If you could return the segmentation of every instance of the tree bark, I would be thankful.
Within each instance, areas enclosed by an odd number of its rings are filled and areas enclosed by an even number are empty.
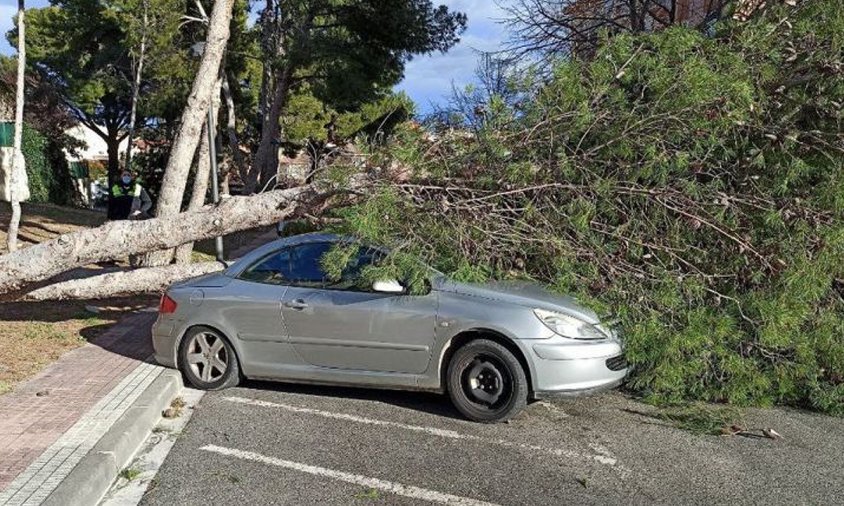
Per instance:
[[[149,22],[148,15],[148,0],[143,0],[143,25],[140,44],[137,67],[136,66],[133,82],[130,117],[128,128],[126,155],[126,170],[132,171],[132,153],[135,125],[137,117],[137,106],[139,98],[143,67],[146,50],[147,31]]]
[[[280,116],[282,108],[286,101],[289,90],[289,84],[290,70],[286,67],[282,70],[278,81],[275,86],[275,90],[267,117],[267,121],[262,132],[260,144],[254,158],[252,173],[248,181],[244,181],[246,194],[261,190],[258,185],[266,186],[277,173],[278,167],[278,155],[280,131]]]
[[[199,142],[203,123],[205,119],[230,32],[230,24],[234,0],[216,0],[210,18],[207,38],[201,62],[184,112],[181,119],[181,125],[174,141],[164,175],[156,209],[156,217],[163,218],[175,215],[180,211],[185,190],[188,173]],[[165,265],[172,259],[173,251],[147,255],[144,265]]]
[[[239,144],[236,127],[236,117],[235,106],[230,87],[228,77],[224,72],[221,87],[226,106],[227,120],[227,124],[226,128],[227,138],[236,169],[241,177],[242,182],[247,176],[246,172],[247,168],[243,156],[239,148]]]
[[[113,221],[96,228],[82,230],[61,236],[0,257],[0,294],[19,291],[63,272],[97,262],[154,251],[174,248],[187,242],[210,238],[273,223],[319,205],[336,192],[317,192],[312,184],[288,189],[273,191],[250,197],[231,197],[221,201],[219,205],[208,205],[196,211],[182,213],[177,217],[159,217],[143,221]],[[353,189],[360,185],[352,184]]]
[[[194,211],[202,208],[205,203],[211,170],[210,157],[208,124],[206,120],[202,130],[202,136],[199,149],[197,153],[197,158],[196,171],[194,179],[190,201],[187,210]],[[193,242],[189,242],[177,247],[175,254],[175,259],[177,264],[182,264],[189,263],[194,244]],[[215,87],[214,99],[212,103],[214,122],[216,126],[219,112],[220,104],[219,96],[222,85],[222,78],[219,78]],[[216,137],[216,131],[211,134]]]
[[[16,93],[15,126],[13,145],[14,154],[9,182],[10,187],[9,191],[12,213],[9,225],[7,239],[7,248],[9,252],[17,251],[17,239],[21,214],[20,198],[17,194],[18,178],[19,171],[26,171],[20,164],[24,159],[22,151],[23,118],[24,104],[26,51],[25,44],[25,7],[24,0],[18,0],[17,26],[18,24],[18,51]]]
[[[111,190],[111,186],[116,183],[120,176],[120,170],[119,149],[120,139],[118,135],[113,135],[110,131],[105,139],[107,149],[108,163],[107,172],[109,191],[109,195]]]
[[[226,267],[222,263],[213,261],[182,265],[173,265],[115,272],[61,282],[36,289],[26,294],[22,299],[39,301],[50,300],[85,299],[100,299],[127,296],[145,293],[161,292],[173,283],[194,277],[222,270]]]

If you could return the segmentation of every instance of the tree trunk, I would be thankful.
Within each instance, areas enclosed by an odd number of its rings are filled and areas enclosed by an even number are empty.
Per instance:
[[[241,152],[239,148],[239,143],[236,128],[236,114],[234,101],[231,92],[227,75],[223,73],[221,88],[226,105],[227,120],[227,124],[226,128],[227,138],[236,169],[241,176],[241,180],[245,180],[247,176],[247,168]]]
[[[96,228],[82,230],[61,236],[0,257],[0,294],[21,290],[48,279],[62,272],[94,263],[147,252],[174,248],[187,242],[210,238],[242,230],[276,223],[282,219],[320,205],[335,192],[317,193],[312,185],[268,192],[250,197],[231,197],[221,201],[219,205],[208,205],[198,210],[179,214],[178,218],[158,217],[143,221],[113,221]],[[352,188],[361,186],[353,183]]]
[[[279,120],[282,108],[286,101],[289,90],[289,84],[290,70],[286,66],[282,71],[278,81],[276,85],[270,108],[266,125],[261,134],[261,140],[254,159],[250,181],[243,183],[246,185],[245,190],[246,194],[262,190],[258,185],[267,186],[277,174],[278,168],[278,157],[280,126]]]
[[[16,93],[15,126],[13,145],[14,152],[9,181],[9,192],[12,211],[7,238],[7,248],[9,252],[17,251],[17,239],[21,214],[20,198],[17,186],[19,185],[18,178],[19,173],[26,170],[21,165],[24,159],[22,151],[23,116],[24,103],[26,54],[25,41],[25,7],[24,0],[18,0],[17,22],[18,26],[18,51]]]
[[[132,93],[130,116],[127,139],[126,160],[126,170],[132,171],[132,152],[137,111],[143,67],[146,49],[146,44],[148,21],[148,0],[143,0],[143,25],[137,66],[135,70]]]
[[[120,297],[148,293],[161,292],[173,283],[224,269],[225,265],[219,262],[206,262],[182,265],[173,265],[107,273],[80,279],[75,279],[50,285],[31,291],[24,296],[22,300],[34,300],[99,299],[114,297]]]
[[[189,170],[200,139],[202,127],[211,99],[229,36],[232,11],[234,0],[217,0],[214,4],[209,23],[207,39],[202,58],[186,107],[181,119],[181,124],[171,149],[170,157],[166,167],[156,208],[156,217],[163,218],[178,214],[181,208]],[[163,265],[169,263],[173,254],[172,250],[148,255],[144,261],[144,265]]]
[[[266,0],[266,4],[259,20],[261,28],[261,36],[260,45],[263,58],[261,62],[262,68],[261,85],[258,100],[258,117],[262,132],[267,124],[270,101],[274,91],[274,63],[278,50],[278,23],[274,0]]]
[[[117,182],[120,176],[119,146],[120,142],[119,137],[116,133],[109,132],[105,140],[107,149],[108,160],[107,175],[108,179],[109,193],[111,190],[111,186]]]
[[[210,160],[210,143],[207,120],[203,126],[201,142],[197,155],[196,173],[194,179],[190,201],[187,210],[192,211],[198,210],[204,206],[208,187],[211,167]],[[182,245],[177,248],[175,254],[176,263],[181,264],[189,263],[194,244],[193,241]],[[212,103],[214,122],[216,126],[220,105],[219,95],[222,84],[222,78],[219,78],[215,87],[214,99]],[[216,131],[211,134],[216,138]]]

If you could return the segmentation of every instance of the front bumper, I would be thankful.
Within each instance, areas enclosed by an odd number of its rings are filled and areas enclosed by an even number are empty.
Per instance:
[[[533,342],[529,347],[533,369],[534,398],[560,397],[588,395],[612,389],[622,384],[630,370],[623,358],[623,349],[619,341],[603,341],[597,342],[579,341],[563,338],[554,338],[540,342]]]

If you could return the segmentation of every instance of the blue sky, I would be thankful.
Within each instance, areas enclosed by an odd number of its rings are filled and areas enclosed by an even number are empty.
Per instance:
[[[445,54],[437,54],[414,58],[407,66],[404,79],[396,88],[404,91],[419,105],[419,112],[424,113],[431,109],[431,104],[440,102],[448,96],[451,90],[452,83],[462,86],[471,82],[476,63],[477,55],[476,51],[494,51],[500,48],[506,37],[505,29],[496,21],[504,15],[495,0],[439,0],[453,10],[465,12],[468,17],[468,26],[459,43]],[[16,11],[16,0],[0,0],[0,32],[2,36],[0,43],[0,54],[12,54],[14,50],[9,45],[5,37],[6,32],[12,28],[12,19]],[[48,0],[26,0],[27,9],[48,5]]]

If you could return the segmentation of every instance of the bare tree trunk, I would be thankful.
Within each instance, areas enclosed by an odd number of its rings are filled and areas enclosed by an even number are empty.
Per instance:
[[[259,108],[261,123],[261,138],[250,168],[243,178],[245,194],[255,193],[259,184],[266,185],[269,178],[277,172],[278,159],[279,115],[282,103],[287,93],[289,70],[289,64],[279,68],[274,64],[284,56],[284,34],[281,27],[283,12],[274,0],[266,0],[266,6],[260,21],[262,29],[261,36],[261,49],[264,57]]]
[[[106,144],[108,160],[107,175],[109,190],[110,191],[112,185],[116,183],[120,176],[120,163],[119,146],[120,142],[119,133],[109,131],[106,140],[105,138]]]
[[[247,169],[241,152],[240,151],[236,128],[236,117],[235,106],[230,87],[228,77],[224,72],[221,87],[226,106],[227,118],[227,124],[226,128],[228,141],[236,169],[241,176],[241,180],[245,179]]]
[[[163,179],[156,210],[156,217],[163,218],[175,215],[180,211],[191,163],[199,143],[202,127],[211,99],[229,36],[232,11],[234,0],[216,0],[210,18],[207,38],[202,59],[184,112],[181,119],[181,125],[173,144]],[[144,265],[164,265],[170,262],[173,256],[172,250],[147,255]]]
[[[48,279],[60,273],[93,263],[147,252],[174,248],[187,242],[210,238],[242,230],[275,223],[279,220],[322,205],[325,199],[337,192],[331,191],[318,193],[312,184],[248,197],[231,197],[223,200],[217,205],[208,205],[198,210],[179,214],[178,218],[158,217],[143,221],[113,221],[96,228],[82,230],[61,236],[0,257],[0,294],[18,291]],[[363,187],[361,183],[350,183],[349,190]]]
[[[131,108],[128,130],[126,156],[126,170],[131,171],[132,155],[135,125],[137,117],[137,106],[139,98],[141,80],[146,49],[146,44],[148,24],[148,0],[143,0],[143,26],[139,51],[138,61],[134,76],[132,93]]]
[[[194,211],[202,208],[204,204],[209,183],[209,179],[211,167],[210,158],[208,122],[203,125],[201,142],[197,155],[196,173],[194,179],[191,197],[187,210]],[[189,263],[194,244],[193,241],[182,245],[177,248],[175,254],[176,263],[181,264]],[[220,105],[220,101],[219,97],[222,84],[224,78],[219,78],[215,87],[214,98],[212,103],[214,122],[216,126]],[[216,137],[216,132],[212,132],[211,135]]]
[[[15,126],[13,146],[14,153],[9,181],[10,187],[9,191],[12,213],[8,230],[7,247],[9,252],[17,251],[17,239],[21,215],[20,198],[17,186],[19,185],[18,174],[26,169],[21,165],[24,159],[22,149],[23,114],[24,104],[26,51],[25,44],[25,5],[24,0],[18,0],[17,22],[18,26],[18,50],[16,94]]]
[[[249,182],[244,182],[246,186],[245,193],[251,193],[259,189],[258,184],[266,186],[277,173],[278,167],[278,155],[280,131],[280,116],[283,105],[286,101],[289,89],[289,82],[290,72],[286,67],[282,72],[276,85],[268,116],[268,121],[262,133],[260,143],[254,158],[252,172]]]
[[[212,261],[182,265],[173,265],[115,272],[61,282],[36,289],[26,294],[22,299],[29,300],[101,299],[112,297],[118,297],[155,292],[161,292],[173,283],[224,269],[225,265],[219,262]]]

